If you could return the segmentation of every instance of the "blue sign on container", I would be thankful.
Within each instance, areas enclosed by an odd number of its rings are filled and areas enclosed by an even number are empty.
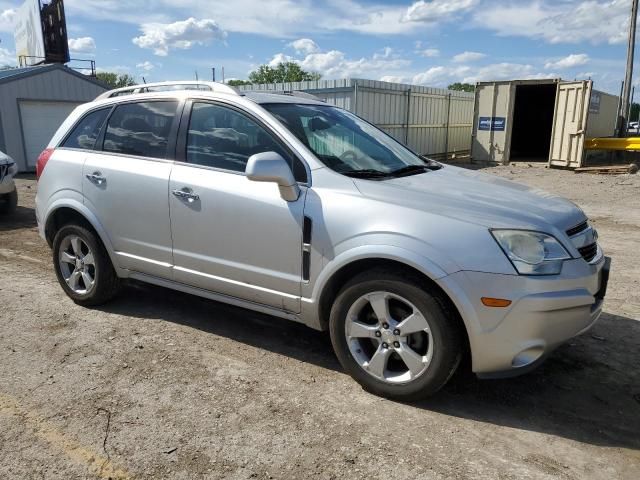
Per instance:
[[[505,131],[506,119],[505,117],[479,117],[479,125],[478,129],[482,131]]]

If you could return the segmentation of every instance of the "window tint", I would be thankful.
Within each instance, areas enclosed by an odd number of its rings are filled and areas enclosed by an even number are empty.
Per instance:
[[[83,118],[73,130],[61,146],[69,148],[88,149],[88,150],[93,149],[101,128],[110,109],[103,109],[89,113]]]
[[[168,138],[175,115],[178,103],[174,101],[161,102],[151,102],[124,104],[117,107],[109,119],[104,142],[103,150],[113,152],[156,158],[166,158],[167,152]]]
[[[249,157],[255,154],[270,151],[277,152],[293,165],[294,177],[299,181],[306,182],[306,172],[303,165],[296,159],[294,163],[291,157],[279,143],[262,127],[244,115],[232,109],[216,105],[204,103],[194,103],[192,110],[187,141],[187,161],[191,163],[235,171],[244,172]]]

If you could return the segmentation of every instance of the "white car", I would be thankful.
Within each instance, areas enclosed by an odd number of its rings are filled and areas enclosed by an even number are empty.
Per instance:
[[[0,151],[0,213],[11,213],[16,209],[18,197],[16,187],[13,178],[18,170],[17,165],[12,158]]]

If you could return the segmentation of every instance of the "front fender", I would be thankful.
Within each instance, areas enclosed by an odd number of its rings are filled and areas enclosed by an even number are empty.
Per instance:
[[[319,300],[324,290],[333,276],[344,267],[359,260],[376,259],[390,260],[414,268],[435,281],[449,274],[437,263],[421,254],[406,248],[390,245],[370,244],[354,247],[344,251],[325,264],[308,291],[310,295],[302,298],[302,310],[301,315],[303,322],[315,329],[322,329],[319,311]]]

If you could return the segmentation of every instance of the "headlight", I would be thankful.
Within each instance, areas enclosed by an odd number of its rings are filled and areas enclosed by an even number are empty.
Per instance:
[[[491,233],[511,262],[518,273],[522,275],[545,275],[560,274],[563,261],[571,258],[568,252],[553,236],[538,232],[519,230],[492,230]]]
[[[10,164],[9,163],[8,174],[12,176],[18,173],[18,168],[16,163],[14,162]]]

